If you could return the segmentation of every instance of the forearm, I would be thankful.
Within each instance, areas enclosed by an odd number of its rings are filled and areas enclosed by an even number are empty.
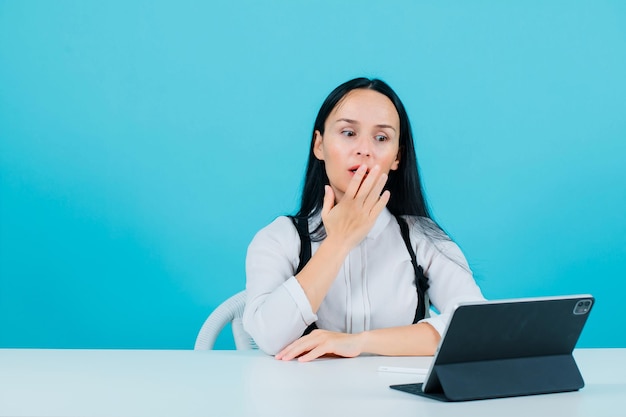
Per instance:
[[[370,353],[388,356],[427,356],[434,355],[440,339],[439,333],[427,323],[420,323],[412,325],[368,331],[356,334],[350,334],[334,332],[323,330],[315,330],[310,334],[293,342],[276,355],[277,360],[291,360],[295,358],[302,362],[310,361],[327,354],[332,354],[344,357],[354,357],[364,353]]]
[[[440,335],[432,326],[427,323],[418,323],[412,325],[366,331],[357,335],[360,339],[361,353],[369,353],[388,356],[433,356],[440,340]]]
[[[350,247],[340,240],[334,240],[328,237],[320,245],[318,249],[303,269],[295,276],[307,297],[310,303],[313,312],[317,313],[320,306],[332,284],[339,272],[342,265],[350,250]]]

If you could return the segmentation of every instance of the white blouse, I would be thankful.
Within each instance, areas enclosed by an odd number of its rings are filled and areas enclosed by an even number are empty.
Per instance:
[[[415,284],[415,273],[397,221],[386,208],[363,241],[350,252],[316,314],[312,310],[304,291],[294,276],[299,263],[300,238],[290,218],[280,217],[258,232],[249,245],[246,262],[247,284],[247,300],[243,318],[244,327],[262,350],[269,354],[275,354],[301,336],[309,324],[316,322],[318,328],[345,333],[357,333],[363,331],[411,324],[414,318],[418,300]],[[428,295],[432,304],[440,313],[421,321],[430,323],[441,335],[456,304],[463,301],[480,301],[484,298],[459,247],[452,241],[426,237],[421,224],[416,218],[407,218],[410,229],[410,237],[417,259],[429,281]],[[313,255],[321,242],[312,242],[311,251]],[[310,222],[311,228],[319,222],[319,218]]]

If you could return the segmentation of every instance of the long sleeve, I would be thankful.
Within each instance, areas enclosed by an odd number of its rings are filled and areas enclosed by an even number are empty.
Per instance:
[[[246,288],[248,296],[243,318],[244,329],[252,336],[259,347],[268,354],[275,354],[302,334],[308,325],[316,321],[317,317],[313,312],[310,304],[302,288],[294,276],[299,261],[300,239],[290,219],[286,217],[280,217],[256,234],[249,246],[246,259],[246,269],[247,279]]]

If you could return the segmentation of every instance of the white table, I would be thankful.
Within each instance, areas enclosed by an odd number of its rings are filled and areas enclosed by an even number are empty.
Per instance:
[[[437,416],[481,416],[531,417],[542,416],[626,416],[626,349],[583,349],[574,352],[587,386],[578,392],[458,403],[443,403],[390,389],[389,384],[419,382],[423,377],[409,374],[377,372],[379,365],[426,368],[432,358],[367,356],[351,359],[324,359],[310,363],[280,362],[258,351],[59,350],[0,349],[0,416],[82,416],[176,417],[197,416],[270,416],[276,417],[377,416]]]

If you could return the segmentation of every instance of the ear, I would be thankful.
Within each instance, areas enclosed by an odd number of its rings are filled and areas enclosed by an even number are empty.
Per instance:
[[[314,137],[314,139],[313,152],[317,159],[323,161],[324,159],[324,153],[322,148],[323,142],[323,138],[321,133],[317,130],[315,130]]]
[[[398,169],[400,161],[401,154],[401,150],[399,150],[395,161],[393,162],[391,168],[389,169],[394,171]]]

